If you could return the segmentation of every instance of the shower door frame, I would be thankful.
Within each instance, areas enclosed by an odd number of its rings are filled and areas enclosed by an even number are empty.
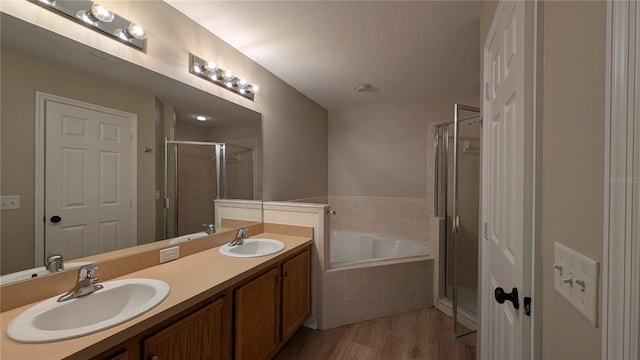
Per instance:
[[[457,148],[457,137],[458,131],[457,127],[459,123],[476,120],[482,125],[482,116],[480,108],[458,104],[454,104],[454,120],[435,124],[434,145],[434,215],[444,219],[444,226],[439,230],[444,231],[445,239],[443,247],[439,246],[439,258],[444,260],[439,265],[438,294],[437,305],[442,305],[450,312],[455,326],[458,321],[465,326],[470,327],[476,326],[476,330],[460,336],[456,335],[455,328],[453,335],[454,340],[462,339],[477,332],[477,322],[479,311],[474,314],[466,308],[458,308],[456,292],[457,278],[457,272],[454,265],[453,293],[451,300],[447,295],[446,290],[447,266],[446,239],[449,227],[455,225],[457,215],[457,162],[456,158]],[[454,224],[449,224],[447,214],[449,209],[448,200],[444,201],[443,215],[438,212],[440,200],[439,186],[440,170],[439,161],[443,160],[444,165],[442,169],[447,177],[449,173],[449,128],[452,124],[454,128],[453,161],[453,212]],[[477,113],[463,118],[458,118],[458,110]],[[445,199],[448,199],[449,184],[447,179],[444,183],[444,191]],[[444,128],[442,132],[443,146],[439,146],[439,128]],[[441,159],[440,150],[444,147],[443,159]],[[458,313],[462,314],[462,319],[457,318]],[[478,238],[480,238],[480,229],[478,229]]]
[[[174,223],[176,228],[176,236],[178,228],[178,215],[177,211],[178,197],[178,173],[177,169],[178,159],[178,145],[215,146],[216,168],[216,199],[226,198],[226,143],[199,141],[190,141],[172,140],[165,137],[165,158],[164,171],[165,179],[164,183],[165,187],[164,191],[164,215],[165,229],[164,237],[167,238],[168,234],[168,222],[170,202],[169,191],[169,162],[168,157],[170,144],[175,145],[173,148],[173,186],[175,187],[174,198],[174,203],[172,206],[176,209],[175,214],[175,219]]]

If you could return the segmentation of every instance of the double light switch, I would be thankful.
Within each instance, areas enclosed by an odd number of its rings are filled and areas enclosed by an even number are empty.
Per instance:
[[[597,308],[599,264],[595,261],[561,244],[556,242],[554,246],[554,288],[582,314],[589,319],[594,326],[598,327]]]

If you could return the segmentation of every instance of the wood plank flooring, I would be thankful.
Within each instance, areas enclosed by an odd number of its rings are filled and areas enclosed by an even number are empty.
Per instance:
[[[451,340],[452,328],[452,319],[434,308],[429,308],[418,311],[367,321],[324,331],[314,330],[302,327],[276,356],[274,360],[290,360],[294,359],[309,360],[340,360],[344,359],[363,360],[375,359],[380,360],[428,359],[441,360],[475,360],[476,350],[476,336],[471,336],[454,344]]]

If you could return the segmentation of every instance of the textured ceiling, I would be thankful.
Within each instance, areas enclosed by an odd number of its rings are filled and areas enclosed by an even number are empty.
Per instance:
[[[479,88],[479,21],[482,2],[477,1],[216,1],[164,0],[322,106],[328,109],[346,108],[381,102],[420,98],[474,91]],[[368,92],[356,92],[353,87],[361,83],[373,83],[373,90]]]

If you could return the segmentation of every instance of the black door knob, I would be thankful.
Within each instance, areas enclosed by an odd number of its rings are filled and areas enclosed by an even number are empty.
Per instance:
[[[512,302],[513,306],[516,310],[519,309],[519,305],[518,294],[517,288],[513,288],[511,293],[507,293],[500,287],[499,287],[495,289],[494,293],[496,301],[501,304],[508,300]]]
[[[50,220],[53,223],[57,223],[61,221],[63,219],[59,216],[55,215],[51,217]]]

